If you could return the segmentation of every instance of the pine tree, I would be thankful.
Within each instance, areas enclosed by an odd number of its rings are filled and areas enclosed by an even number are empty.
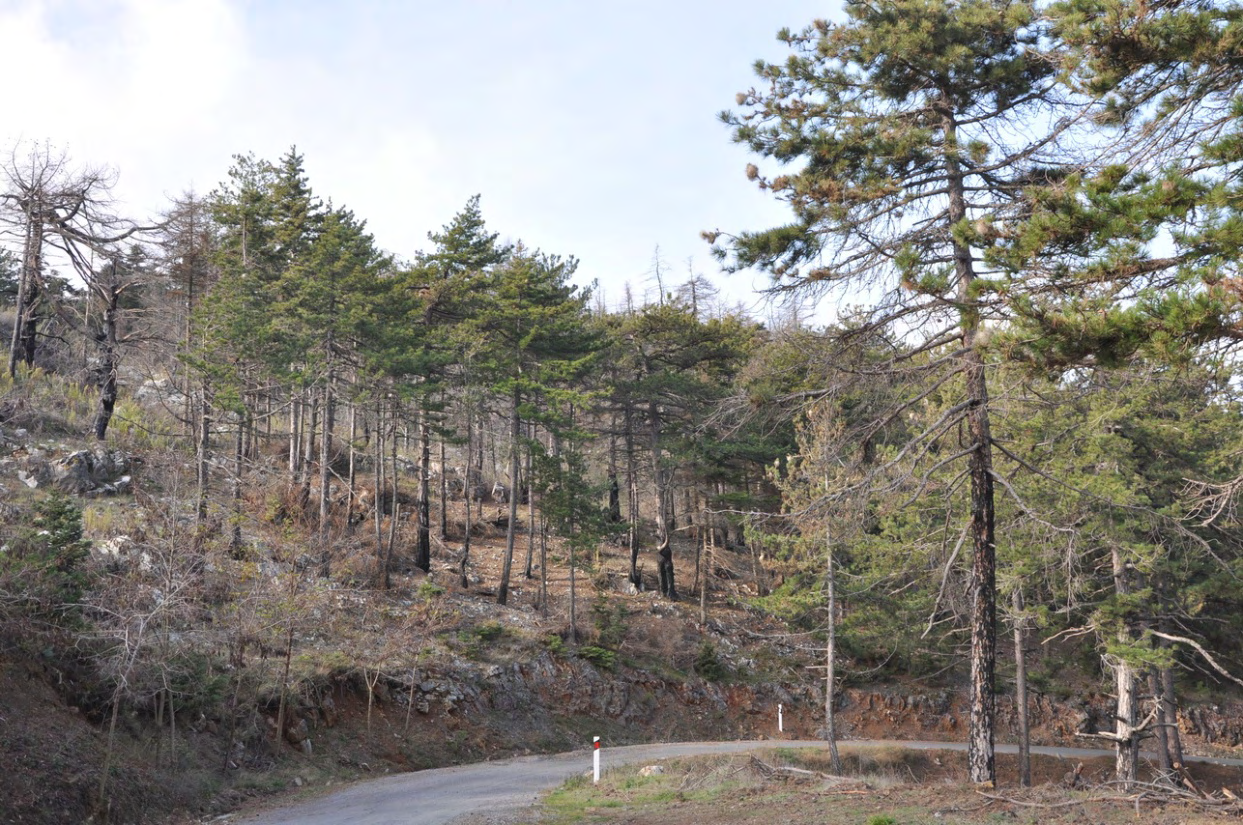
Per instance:
[[[738,142],[782,164],[799,163],[797,170],[767,178],[751,165],[747,175],[790,205],[795,219],[787,226],[730,237],[718,252],[732,267],[757,266],[773,273],[774,289],[823,294],[840,287],[864,296],[871,305],[859,326],[909,336],[911,354],[940,353],[925,374],[933,387],[960,376],[960,401],[923,438],[936,441],[961,422],[965,443],[957,453],[966,463],[971,492],[968,517],[972,548],[969,764],[972,782],[994,782],[995,546],[993,448],[984,347],[988,323],[1007,317],[1011,291],[1022,286],[985,265],[980,250],[992,236],[1022,218],[1014,195],[1048,168],[1074,160],[1073,137],[1091,109],[1088,102],[1071,99],[1060,85],[1047,27],[1033,2],[998,4],[982,0],[888,0],[881,3],[848,2],[842,26],[819,21],[799,34],[780,34],[796,52],[782,65],[759,63],[756,71],[769,87],[739,94],[741,113],[724,115]]]
[[[508,601],[520,484],[520,455],[524,421],[540,420],[549,427],[558,423],[541,412],[542,399],[555,401],[543,408],[555,410],[577,397],[576,382],[602,344],[587,323],[588,293],[570,282],[578,261],[518,247],[503,265],[487,273],[481,286],[485,299],[463,326],[462,333],[479,341],[478,371],[492,394],[505,402],[508,409],[510,474],[509,517],[502,574],[498,590],[498,602],[504,605]]]
[[[760,335],[756,324],[732,315],[702,319],[690,302],[677,297],[636,310],[600,319],[609,343],[600,391],[607,414],[619,421],[626,452],[630,527],[630,580],[639,587],[638,494],[636,455],[646,452],[654,508],[660,592],[670,599],[677,596],[670,521],[672,516],[676,467],[686,467],[697,485],[701,480],[712,485],[721,478],[707,475],[709,468],[726,469],[726,455],[737,442],[706,437],[703,426],[727,392]]]
[[[1150,673],[1162,684],[1179,654],[1161,637],[1176,625],[1223,650],[1234,646],[1222,640],[1238,611],[1230,604],[1241,596],[1235,576],[1243,546],[1233,524],[1212,529],[1194,519],[1183,491],[1187,477],[1226,481],[1234,470],[1240,434],[1226,371],[1202,366],[1172,368],[1158,362],[1137,362],[1126,368],[1082,370],[1056,381],[1032,382],[1031,393],[1006,401],[999,417],[1022,420],[1002,460],[1019,462],[1026,472],[1015,472],[999,515],[1011,539],[1004,558],[1014,588],[1022,586],[1050,635],[1081,627],[1092,628],[1103,659],[1113,676],[1117,707],[1113,729],[1100,734],[1116,746],[1116,775],[1119,782],[1136,782],[1139,744],[1149,733],[1139,718],[1139,703]],[[1171,735],[1162,722],[1159,739],[1170,765]],[[1163,688],[1153,692],[1160,712],[1174,700]]]
[[[468,386],[475,378],[470,374],[471,354],[479,347],[473,333],[461,334],[461,326],[484,298],[483,285],[488,273],[507,259],[512,247],[497,243],[498,233],[488,232],[479,206],[480,196],[475,194],[441,231],[427,233],[436,246],[430,253],[421,253],[404,277],[406,288],[419,297],[406,322],[424,331],[421,341],[417,383],[408,384],[417,397],[419,406],[419,458],[418,531],[415,565],[430,570],[430,492],[431,435],[445,415],[446,396],[453,395],[461,404],[472,405],[475,395]],[[470,549],[469,530],[462,545],[461,576],[465,581]],[[472,408],[464,416],[470,418],[476,413]],[[442,528],[445,510],[442,491]],[[448,432],[441,430],[441,438],[450,437]],[[470,487],[469,471],[465,483]]]
[[[499,233],[489,233],[480,208],[480,195],[476,194],[469,199],[461,211],[439,232],[429,232],[428,237],[435,245],[434,251],[419,255],[419,262],[428,267],[442,280],[451,280],[458,276],[482,273],[492,267],[503,262],[513,251],[512,245],[498,244]]]

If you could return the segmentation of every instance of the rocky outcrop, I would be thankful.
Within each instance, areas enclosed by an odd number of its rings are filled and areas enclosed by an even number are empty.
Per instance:
[[[128,493],[132,486],[132,459],[123,451],[109,449],[101,444],[88,449],[78,450],[55,459],[49,450],[29,446],[13,457],[0,462],[8,466],[19,481],[30,488],[53,487],[66,493],[88,497]]]
[[[692,677],[680,680],[633,668],[601,669],[585,659],[543,651],[524,661],[490,664],[458,659],[417,672],[385,677],[372,687],[376,706],[393,705],[406,717],[421,718],[429,731],[470,728],[488,732],[479,739],[499,748],[529,740],[532,733],[571,729],[584,722],[609,733],[612,743],[705,738],[762,738],[782,735],[797,740],[823,737],[823,692],[819,683],[718,682]],[[919,693],[849,688],[838,693],[838,731],[842,739],[922,739],[954,742],[964,739],[968,716],[964,694],[948,689]],[[1110,696],[1093,693],[1062,701],[1036,692],[1029,707],[1033,745],[1091,746],[1080,736],[1108,729],[1112,712]],[[1188,752],[1207,754],[1243,746],[1243,703],[1196,706],[1182,709],[1179,720]],[[997,742],[1017,740],[1016,713],[1011,698],[1002,696],[997,703]],[[336,724],[337,707],[327,696],[318,707],[301,707],[291,718],[326,727]],[[777,730],[777,704],[784,706],[784,731]],[[365,684],[353,678],[356,695],[365,702]],[[300,746],[312,731],[300,728],[296,744]]]

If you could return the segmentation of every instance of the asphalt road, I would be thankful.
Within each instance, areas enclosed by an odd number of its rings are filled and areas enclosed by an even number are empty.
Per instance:
[[[233,817],[230,822],[263,825],[439,825],[470,813],[499,811],[527,806],[535,802],[539,794],[556,787],[571,776],[592,770],[591,750],[548,756],[532,756],[403,774],[357,784],[287,808]],[[731,753],[778,747],[823,747],[823,741],[760,740],[751,741],[662,744],[604,748],[601,752],[601,769],[680,756]],[[839,743],[851,747],[893,747],[964,750],[963,743],[850,740]],[[1033,753],[1071,758],[1108,756],[1111,751],[1070,748],[1032,747]],[[1243,759],[1202,759],[1188,756],[1188,761],[1206,761],[1243,767]],[[998,753],[1015,753],[1014,745],[996,745]]]

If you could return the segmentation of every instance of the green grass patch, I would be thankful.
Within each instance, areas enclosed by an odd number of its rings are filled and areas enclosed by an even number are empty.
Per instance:
[[[623,808],[638,815],[645,809],[684,803],[710,803],[761,786],[762,782],[745,770],[746,759],[735,756],[660,760],[664,772],[646,776],[640,775],[644,765],[629,765],[606,770],[598,784],[593,783],[589,775],[576,775],[544,798],[544,824],[550,825],[611,820],[612,816],[598,816],[599,812]]]

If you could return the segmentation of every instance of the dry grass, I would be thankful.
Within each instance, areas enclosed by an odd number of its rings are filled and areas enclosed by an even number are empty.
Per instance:
[[[824,776],[828,755],[822,750],[783,750],[758,754],[759,764],[750,755],[677,759],[662,762],[663,773],[642,777],[639,764],[607,772],[597,786],[577,777],[547,797],[541,808],[515,817],[511,822],[556,825],[567,823],[627,823],[631,825],[684,825],[689,822],[709,822],[721,825],[771,825],[777,815],[783,825],[821,825],[826,822],[859,825],[986,825],[1003,822],[1030,825],[1120,825],[1139,822],[1154,825],[1201,825],[1238,820],[1238,811],[1214,810],[1183,801],[1162,801],[1157,794],[1124,794],[1105,786],[1071,791],[1049,777],[1065,773],[1068,762],[1050,757],[1035,757],[1036,776],[1045,778],[1031,789],[1005,788],[984,793],[966,783],[965,757],[958,751],[910,751],[895,747],[855,749],[846,746],[842,754],[845,765],[842,777]],[[1243,771],[1198,765],[1199,779],[1206,784],[1228,782],[1236,791],[1243,782]]]

